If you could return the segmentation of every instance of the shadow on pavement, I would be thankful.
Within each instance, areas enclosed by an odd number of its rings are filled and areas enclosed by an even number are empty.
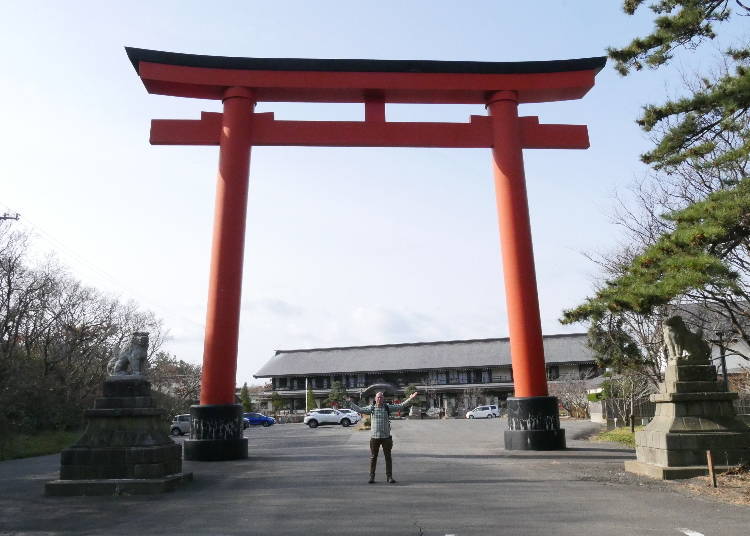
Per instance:
[[[489,460],[504,459],[527,459],[534,460],[543,459],[563,461],[571,459],[583,459],[612,460],[635,459],[635,451],[620,449],[582,449],[568,449],[564,451],[530,451],[510,452],[504,451],[497,454],[466,455],[454,454],[430,454],[398,453],[399,457],[429,458],[438,459],[454,459],[477,460],[485,459]],[[607,453],[613,454],[584,454],[589,451]],[[581,451],[581,454],[570,454],[571,451]]]
[[[627,448],[606,448],[584,447],[568,447],[565,452],[575,451],[592,452],[615,452],[628,453],[635,454],[635,450]]]

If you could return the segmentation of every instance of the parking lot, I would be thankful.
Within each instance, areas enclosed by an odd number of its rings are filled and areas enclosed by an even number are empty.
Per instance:
[[[292,535],[347,534],[467,535],[471,534],[554,535],[606,534],[611,535],[653,534],[675,535],[682,527],[703,535],[746,536],[750,509],[687,497],[668,485],[641,480],[622,474],[622,461],[633,458],[633,452],[613,444],[593,443],[575,438],[591,430],[593,425],[583,421],[565,421],[569,449],[561,452],[510,452],[501,448],[505,419],[394,421],[394,475],[398,484],[384,484],[384,464],[380,461],[376,485],[367,485],[369,433],[353,427],[329,426],[310,429],[300,423],[248,428],[249,459],[229,462],[185,462],[185,469],[194,472],[195,481],[174,493],[148,497],[43,497],[43,483],[56,477],[59,457],[51,456],[0,463],[0,534],[242,534]]]

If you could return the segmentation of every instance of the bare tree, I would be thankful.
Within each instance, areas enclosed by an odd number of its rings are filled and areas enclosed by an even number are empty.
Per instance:
[[[588,395],[588,384],[586,380],[570,377],[563,377],[560,380],[549,382],[549,395],[557,397],[561,407],[567,411],[571,417],[578,418],[589,418]]]
[[[467,412],[471,407],[480,405],[484,403],[485,397],[484,392],[481,388],[474,387],[468,388],[463,391],[464,398],[468,403],[468,407],[465,408]]]
[[[636,414],[635,408],[639,404],[647,401],[649,395],[655,391],[653,384],[644,376],[634,372],[631,372],[608,379],[603,385],[603,390],[602,394],[608,409],[608,414],[614,414],[614,416],[623,422],[629,423],[632,429],[635,423],[633,418]]]
[[[744,367],[740,367],[740,372],[731,376],[730,379],[730,389],[738,393],[743,397],[750,397],[750,367],[742,366]]]
[[[0,436],[15,430],[32,430],[53,427],[74,427],[80,425],[81,409],[87,407],[101,386],[109,359],[134,331],[148,331],[151,335],[150,354],[157,352],[166,335],[160,320],[150,313],[141,311],[135,303],[123,303],[77,281],[52,258],[32,265],[27,254],[28,236],[0,225],[0,408]]]
[[[180,360],[167,352],[159,351],[153,356],[147,373],[152,385],[152,389],[160,394],[159,401],[161,406],[165,408],[170,415],[185,413],[189,410],[190,405],[197,403],[200,396],[201,366]]]

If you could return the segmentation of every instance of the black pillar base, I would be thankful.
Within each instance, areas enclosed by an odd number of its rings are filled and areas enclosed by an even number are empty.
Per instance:
[[[504,433],[505,450],[562,450],[566,449],[565,432],[560,426],[557,397],[547,396],[538,397],[511,397],[507,398],[508,418],[508,429]]]
[[[184,456],[186,460],[197,461],[224,461],[248,458],[248,440],[243,437],[242,412],[242,405],[233,404],[227,405],[197,405],[191,406],[191,424],[190,437],[184,441]]]

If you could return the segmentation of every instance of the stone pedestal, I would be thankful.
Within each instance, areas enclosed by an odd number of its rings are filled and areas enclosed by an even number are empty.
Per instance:
[[[624,462],[627,471],[665,480],[688,478],[708,474],[706,450],[711,450],[716,469],[724,470],[750,461],[750,428],[737,417],[733,402],[738,395],[724,390],[723,384],[717,381],[716,367],[705,362],[693,362],[683,360],[670,362],[665,373],[665,381],[660,386],[660,393],[651,396],[651,400],[656,403],[655,417],[643,431],[636,432],[636,448],[637,460]]]
[[[536,397],[508,397],[507,402],[508,429],[504,433],[504,445],[506,450],[533,450],[537,451],[550,450],[562,450],[566,449],[565,431],[560,428],[558,401],[556,397],[548,396],[538,396]]]
[[[94,408],[85,412],[86,428],[84,434],[75,445],[62,451],[61,460],[60,479],[46,483],[45,494],[54,496],[148,494],[170,491],[182,483],[192,479],[192,473],[182,473],[182,447],[169,438],[165,411],[154,407],[154,402],[150,395],[150,383],[139,376],[109,377],[103,385],[103,397],[96,399]]]

